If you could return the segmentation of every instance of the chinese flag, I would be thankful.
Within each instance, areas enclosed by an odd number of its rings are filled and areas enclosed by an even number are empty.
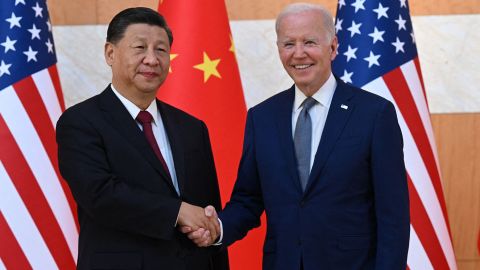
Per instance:
[[[246,116],[246,107],[236,60],[234,47],[224,0],[160,0],[158,10],[166,19],[173,32],[174,40],[171,52],[171,72],[165,82],[161,87],[158,96],[162,100],[195,116],[205,122],[208,127],[214,155],[223,203],[228,202],[236,177],[238,165],[242,150],[243,134]],[[262,244],[263,230],[255,230],[245,239],[235,244],[229,249],[230,265],[232,270],[248,269],[261,269]]]

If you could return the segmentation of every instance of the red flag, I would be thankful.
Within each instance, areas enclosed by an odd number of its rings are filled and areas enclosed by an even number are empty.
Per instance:
[[[207,124],[211,139],[223,202],[228,201],[236,176],[238,164],[241,155],[243,136],[246,114],[246,107],[236,60],[234,47],[224,0],[212,0],[208,1],[194,0],[165,0],[159,2],[159,12],[164,15],[174,35],[174,40],[171,52],[171,71],[165,83],[161,87],[158,95],[160,99],[201,119]],[[231,269],[260,269],[262,252],[261,247],[264,230],[255,230],[245,239],[233,245],[230,249],[230,261]]]
[[[3,1],[0,5],[0,46],[0,206],[0,269],[75,269],[77,252],[78,230],[75,221],[76,214],[71,194],[65,182],[61,180],[57,164],[57,147],[55,141],[55,124],[64,108],[63,97],[56,67],[56,60],[50,21],[45,0],[36,1]]]

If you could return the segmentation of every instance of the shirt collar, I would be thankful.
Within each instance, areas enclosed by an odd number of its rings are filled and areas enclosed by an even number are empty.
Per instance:
[[[335,78],[331,72],[330,75],[326,82],[322,85],[318,91],[316,91],[312,97],[318,102],[328,109],[329,109],[330,105],[337,83]],[[303,103],[306,98],[305,94],[295,85],[295,97],[293,110],[295,111],[299,109]]]
[[[139,108],[132,102],[123,96],[117,91],[113,85],[114,84],[110,84],[111,88],[115,94],[119,99],[132,117],[135,120],[141,109]],[[157,106],[156,99],[154,99],[145,111],[147,111],[151,114],[153,118],[152,122],[156,125],[158,122]]]

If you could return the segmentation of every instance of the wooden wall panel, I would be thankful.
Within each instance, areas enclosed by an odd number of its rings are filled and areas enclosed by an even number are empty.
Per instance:
[[[52,23],[58,25],[101,24],[107,24],[115,13],[125,8],[135,6],[146,6],[155,9],[158,5],[159,0],[89,0],[75,1],[53,0],[47,0],[49,6]],[[280,10],[287,4],[300,1],[305,2],[320,3],[324,5],[335,15],[337,1],[333,0],[225,0],[229,17],[232,20],[274,19]],[[480,0],[474,0],[455,1],[445,0],[414,0],[409,2],[411,9],[412,15],[435,15],[458,14],[480,14]],[[166,1],[178,1],[176,0],[163,0]]]
[[[75,25],[92,24],[96,24],[96,8],[97,0],[68,1],[58,0],[47,0],[47,3],[49,10],[50,19],[53,25]]]
[[[336,9],[337,1],[327,0],[240,0],[226,0],[227,9],[230,20],[243,20],[266,19],[272,19],[276,18],[277,14],[287,5],[291,3],[298,2],[320,3],[326,7],[334,16]]]
[[[432,115],[432,123],[436,139],[447,207],[453,241],[454,248],[459,265],[459,269],[480,269],[480,258],[477,246],[477,241],[480,228],[480,113],[472,114],[436,114]]]
[[[135,7],[142,6],[151,8],[156,10],[158,7],[158,0],[152,1],[154,0],[116,0],[115,3],[117,4],[112,6],[112,0],[97,0],[97,10],[98,8],[97,18],[98,22],[107,23],[111,20],[113,16],[123,9],[130,7]]]

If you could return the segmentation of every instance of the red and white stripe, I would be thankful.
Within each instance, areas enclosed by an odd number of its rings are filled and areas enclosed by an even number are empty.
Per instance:
[[[425,93],[423,89],[417,58],[406,63],[362,87],[366,90],[379,95],[391,101],[395,106],[399,124],[401,128],[404,142],[405,165],[407,170],[410,199],[411,226],[410,245],[407,264],[411,270],[422,269],[457,269],[448,225],[446,211],[441,182],[436,148]]]
[[[8,248],[0,248],[1,268],[12,269],[75,269],[78,244],[78,228],[75,218],[74,202],[67,186],[62,179],[58,169],[57,150],[55,139],[55,125],[64,107],[56,67],[52,66],[36,73],[0,91],[0,238],[8,242]]]

